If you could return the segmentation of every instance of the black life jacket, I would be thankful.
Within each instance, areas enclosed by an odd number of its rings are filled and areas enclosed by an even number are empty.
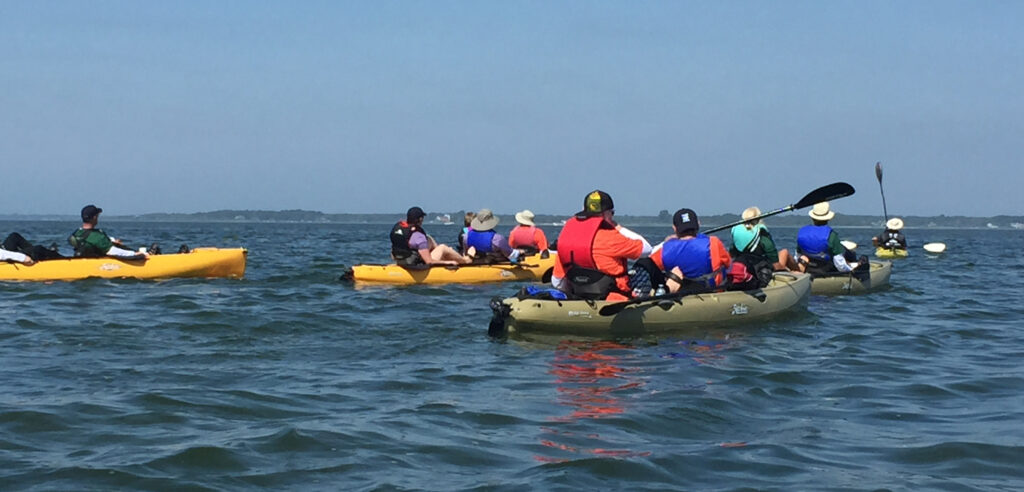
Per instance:
[[[904,236],[901,232],[887,229],[879,236],[879,246],[881,247],[895,249],[906,249],[906,241]]]
[[[418,252],[411,249],[409,242],[413,233],[418,232],[426,234],[421,227],[408,224],[406,221],[399,221],[392,229],[389,235],[390,240],[392,244],[392,255],[397,260],[406,260],[411,257],[418,256]]]

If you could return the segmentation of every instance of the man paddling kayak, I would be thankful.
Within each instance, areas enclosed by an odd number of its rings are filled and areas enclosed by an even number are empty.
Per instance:
[[[468,264],[472,262],[471,258],[463,256],[449,246],[437,243],[427,235],[422,226],[426,213],[419,207],[415,206],[408,209],[406,219],[395,224],[389,235],[392,246],[392,257],[400,266],[431,265],[453,265]]]
[[[110,237],[103,231],[97,228],[99,215],[102,213],[102,209],[91,204],[86,206],[81,210],[82,226],[68,237],[68,241],[74,249],[76,257],[96,258],[105,256],[109,256],[134,259],[145,259],[150,257],[148,252],[138,252],[123,248],[123,244],[118,240]]]
[[[558,260],[555,264],[551,281],[554,287],[574,296],[589,299],[624,300],[632,296],[627,273],[627,261],[651,254],[652,247],[645,238],[614,222],[614,204],[609,194],[596,189],[585,197],[583,210],[567,221],[558,238]]]
[[[489,263],[507,261],[516,263],[522,251],[512,248],[506,238],[494,230],[501,220],[489,209],[481,209],[475,216],[471,222],[470,227],[466,235],[467,255],[474,257],[474,259]]]
[[[872,237],[872,242],[875,247],[880,247],[895,250],[907,250],[907,242],[905,236],[901,231],[904,226],[902,219],[894,217],[888,220],[885,225],[885,230],[878,236]]]
[[[664,272],[667,286],[670,292],[676,292],[684,287],[699,291],[709,291],[723,285],[724,273],[731,263],[731,258],[722,241],[718,237],[699,234],[699,220],[697,214],[691,209],[683,208],[673,213],[673,228],[675,235],[656,247],[649,257]]]
[[[798,270],[798,265],[787,249],[779,250],[765,224],[760,220],[755,218],[763,214],[758,207],[754,206],[743,210],[741,218],[747,221],[731,228],[732,245],[729,252],[734,260],[741,255],[747,254],[766,259],[776,271]]]
[[[797,238],[797,248],[801,271],[817,275],[839,272],[850,272],[861,266],[868,268],[868,261],[864,258],[858,260],[856,254],[842,245],[839,236],[827,223],[835,216],[828,202],[821,202],[814,205],[812,209],[808,214],[814,223],[804,226],[799,230]]]

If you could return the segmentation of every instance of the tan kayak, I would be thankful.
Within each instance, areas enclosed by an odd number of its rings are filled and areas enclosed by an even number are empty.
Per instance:
[[[845,274],[823,277],[815,277],[812,282],[811,293],[815,295],[840,295],[869,293],[888,286],[892,268],[892,261],[870,261],[869,276]]]
[[[647,300],[633,300],[622,303],[605,301],[521,299],[513,297],[491,302],[495,315],[489,333],[493,336],[522,333],[572,334],[603,338],[629,337],[671,332],[694,327],[718,327],[722,325],[762,321],[778,314],[804,306],[810,294],[811,280],[807,274],[777,272],[768,286],[758,290],[695,294],[670,299],[661,296]]]

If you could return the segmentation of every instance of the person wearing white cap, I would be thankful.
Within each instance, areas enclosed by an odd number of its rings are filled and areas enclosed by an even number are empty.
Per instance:
[[[534,221],[535,215],[529,210],[524,210],[515,214],[515,219],[518,225],[512,229],[509,235],[509,243],[511,247],[523,250],[527,252],[534,252],[543,251],[549,249],[549,245],[544,231],[535,225]]]
[[[894,250],[907,250],[907,243],[904,235],[901,231],[904,226],[902,219],[895,217],[888,220],[885,225],[886,229],[878,236],[872,238],[872,242],[875,247],[881,247]]]
[[[814,205],[812,209],[808,214],[814,223],[800,228],[797,237],[797,251],[799,256],[800,270],[815,274],[825,274],[837,272],[849,272],[860,267],[862,262],[866,265],[864,260],[859,261],[855,254],[842,245],[839,236],[827,223],[835,216],[828,202],[821,202]]]
[[[506,238],[493,230],[501,220],[488,209],[481,209],[470,223],[470,228],[465,237],[468,255],[478,259],[483,259],[490,262],[497,261],[507,261],[516,262],[521,252],[511,247]]]

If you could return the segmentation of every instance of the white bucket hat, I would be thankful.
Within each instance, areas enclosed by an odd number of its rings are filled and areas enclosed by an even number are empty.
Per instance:
[[[812,209],[808,214],[813,220],[826,221],[830,220],[835,216],[834,212],[830,210],[829,202],[821,202],[814,205]]]
[[[886,228],[890,230],[899,231],[904,227],[904,222],[899,218],[894,217],[890,219],[886,222]]]
[[[534,220],[535,216],[533,212],[529,210],[524,210],[515,214],[515,220],[520,224],[528,226],[535,226]]]

